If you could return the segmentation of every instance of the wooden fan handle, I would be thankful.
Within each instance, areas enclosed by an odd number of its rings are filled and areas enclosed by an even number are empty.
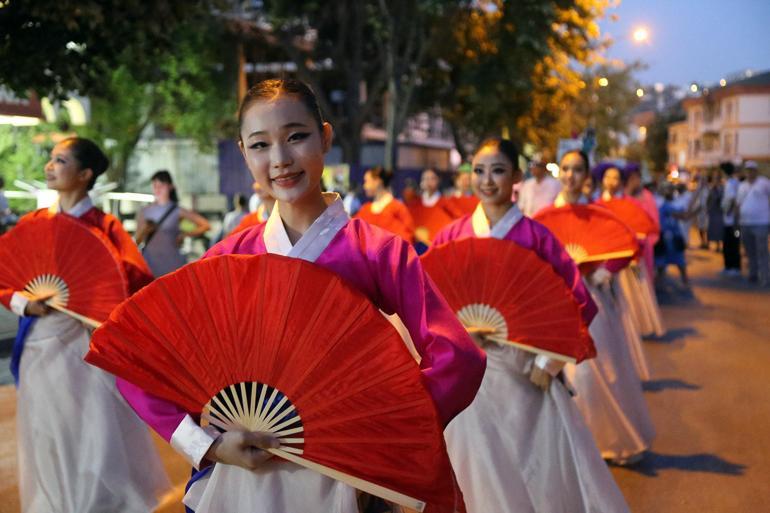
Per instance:
[[[484,336],[485,335],[492,335],[496,330],[495,328],[485,327],[478,327],[472,326],[466,328],[466,331],[471,334],[476,334]]]
[[[383,499],[420,512],[423,512],[426,506],[425,502],[365,480],[342,472],[287,452],[280,449],[266,449],[266,451],[274,455],[292,462],[301,466],[315,471],[321,474]]]
[[[631,250],[622,250],[624,251],[611,252],[593,255],[590,255],[575,262],[578,264],[601,261],[612,260],[614,259],[627,258],[635,255],[635,251]]]
[[[485,338],[491,341],[505,345],[512,345],[523,350],[540,355],[543,355],[562,362],[574,364],[578,362],[575,358],[557,353],[512,341],[499,337],[490,336]]]
[[[82,315],[72,311],[64,307],[58,305],[52,300],[46,301],[46,305],[79,321],[85,324],[94,328],[99,328],[101,325],[101,323],[91,318]]]

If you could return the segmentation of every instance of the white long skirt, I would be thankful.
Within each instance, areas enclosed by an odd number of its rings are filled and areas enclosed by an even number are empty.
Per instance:
[[[624,499],[600,455],[592,437],[562,382],[554,381],[547,393],[528,381],[533,359],[530,354],[515,348],[489,345],[487,349],[487,369],[479,391],[472,404],[452,421],[445,432],[448,451],[469,513],[616,513],[629,511]]]
[[[646,381],[650,380],[651,376],[640,333],[632,318],[632,314],[633,310],[629,303],[629,293],[621,286],[619,278],[612,281],[612,293],[618,307],[619,317],[622,322],[622,327],[625,332],[625,339],[628,343],[628,348],[636,371],[641,381]],[[625,268],[623,272],[628,271]]]
[[[358,509],[355,489],[347,485],[292,463],[273,458],[254,472],[237,466],[216,464],[210,474],[194,483],[190,488],[184,498],[183,503],[197,513],[308,513],[313,512],[336,513],[357,513]]]
[[[37,320],[26,340],[20,367],[20,383],[17,393],[17,417],[20,491],[22,511],[26,513],[54,512],[59,513],[150,513],[157,505],[159,496],[169,489],[170,485],[147,428],[117,392],[113,376],[87,364],[82,360],[88,348],[90,333],[83,325],[62,314],[54,313]]]
[[[639,334],[644,337],[651,336],[662,337],[665,333],[661,312],[655,295],[653,283],[649,276],[645,265],[632,265],[618,273],[618,281],[630,308],[630,313]]]
[[[641,384],[628,349],[628,342],[624,340],[625,332],[611,292],[587,285],[598,307],[598,312],[589,329],[596,345],[597,357],[576,365],[568,364],[563,370],[577,392],[575,401],[593,435],[603,458],[623,460],[639,454],[648,449],[655,436],[655,432],[643,394]]]

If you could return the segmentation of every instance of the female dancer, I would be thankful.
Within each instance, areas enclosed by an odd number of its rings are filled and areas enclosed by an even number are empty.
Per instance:
[[[364,175],[364,182],[363,186],[366,196],[373,200],[368,203],[364,204],[354,217],[363,220],[370,224],[381,228],[400,237],[409,243],[413,242],[415,229],[412,217],[405,205],[394,198],[388,187],[392,178],[392,173],[384,170],[378,166],[366,171]]]
[[[82,359],[88,349],[90,331],[79,322],[63,314],[50,311],[43,301],[28,298],[19,291],[0,290],[0,302],[23,318],[13,360],[18,383],[17,398],[17,429],[19,444],[19,482],[22,511],[30,513],[49,511],[68,513],[148,513],[155,508],[159,494],[165,491],[169,483],[146,428],[117,393],[114,378],[101,370],[87,365]],[[73,137],[64,140],[55,146],[45,170],[47,186],[59,192],[58,202],[50,209],[38,210],[23,217],[20,224],[30,219],[58,215],[68,215],[105,234],[118,252],[129,280],[129,289],[132,293],[151,281],[153,277],[133,241],[116,218],[94,207],[88,195],[96,180],[108,167],[108,159],[91,140]]]
[[[623,179],[622,174],[619,168],[616,164],[609,162],[605,162],[598,165],[595,170],[595,180],[600,188],[599,198],[604,201],[608,201],[612,199],[624,196]]]
[[[586,285],[598,307],[598,313],[589,327],[596,346],[597,357],[576,366],[567,364],[565,372],[577,391],[576,402],[594,436],[603,457],[619,464],[629,464],[640,460],[654,437],[654,430],[642,391],[641,383],[630,354],[626,331],[620,319],[620,311],[611,291],[613,276],[604,266],[599,266],[585,278]],[[582,191],[589,169],[588,157],[580,151],[570,151],[563,156],[560,164],[562,189],[555,202],[556,206],[589,203]]]
[[[425,274],[416,255],[407,242],[359,220],[349,220],[338,194],[322,194],[320,186],[325,154],[332,144],[332,126],[323,121],[315,96],[306,84],[293,80],[265,80],[250,89],[239,110],[241,149],[252,175],[277,201],[266,224],[232,235],[214,247],[205,255],[275,253],[314,262],[344,277],[386,313],[397,313],[407,328],[420,357],[424,383],[434,399],[441,418],[446,424],[472,401],[484,373],[485,359]],[[200,427],[188,414],[171,404],[151,396],[127,382],[119,381],[121,391],[140,416],[196,466],[217,462],[213,471],[199,474],[186,495],[185,503],[198,513],[266,511],[287,513],[315,511],[349,513],[357,511],[356,496],[351,487],[283,460],[269,460],[262,448],[274,447],[278,442],[267,433],[228,432],[214,436]],[[233,465],[253,470],[248,493],[236,489]]]
[[[155,202],[141,210],[137,217],[137,243],[144,245],[143,254],[156,277],[172,272],[186,263],[185,257],[180,253],[179,249],[185,237],[196,237],[203,234],[210,229],[210,225],[204,217],[190,210],[179,207],[177,193],[170,172],[161,169],[152,176],[151,183]],[[181,232],[180,227],[180,219],[185,219],[195,224],[195,229],[189,232]]]
[[[512,346],[504,347],[494,343],[482,343],[487,355],[487,371],[475,401],[451,423],[445,433],[448,448],[469,513],[488,512],[535,512],[564,513],[629,511],[624,500],[600,456],[590,432],[561,381],[551,379],[561,371],[562,364],[543,355],[538,356]],[[524,216],[511,199],[514,184],[522,178],[517,166],[518,152],[512,141],[494,138],[482,142],[473,159],[472,185],[481,202],[473,213],[456,221],[437,234],[436,244],[471,237],[492,237],[509,241],[534,252],[545,261],[565,280],[579,304],[584,319],[588,324],[596,313],[596,308],[580,278],[578,269],[553,235],[542,225]]]

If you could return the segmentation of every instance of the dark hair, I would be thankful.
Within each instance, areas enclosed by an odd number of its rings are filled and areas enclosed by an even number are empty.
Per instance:
[[[728,161],[720,163],[720,167],[723,172],[728,176],[732,176],[733,175],[735,171],[735,167],[733,163]]]
[[[166,170],[157,170],[152,176],[150,181],[158,181],[170,185],[171,187],[170,189],[169,200],[174,203],[178,203],[178,197],[177,193],[171,174]]]
[[[323,127],[324,119],[322,114],[315,94],[309,86],[303,82],[298,80],[288,78],[284,79],[273,78],[261,81],[249,89],[242,101],[238,111],[239,139],[240,137],[240,128],[242,124],[244,115],[250,106],[259,101],[269,101],[274,100],[283,95],[289,95],[294,96],[302,102],[317,123],[319,130]]]
[[[519,169],[518,161],[519,159],[519,150],[515,143],[510,140],[499,137],[490,137],[485,139],[479,144],[474,152],[474,155],[482,149],[486,147],[492,147],[496,149],[507,157],[515,170]]]
[[[590,160],[587,154],[581,150],[576,149],[567,151],[563,156],[562,154],[561,160],[563,160],[567,155],[572,154],[576,154],[580,156],[584,163],[586,169],[586,173],[590,173]]]
[[[641,176],[641,167],[639,163],[635,162],[628,162],[625,167],[621,171],[623,178],[624,182],[627,182],[629,178],[635,174]]]
[[[62,144],[66,144],[80,165],[80,169],[91,169],[92,173],[92,177],[88,185],[88,190],[92,189],[98,177],[106,171],[110,163],[108,158],[98,146],[92,141],[86,138],[74,137],[70,137],[61,141]]]
[[[248,200],[245,195],[238,193],[237,192],[234,196],[233,200],[234,206],[239,206],[243,208],[247,207],[248,203]]]
[[[4,188],[5,186],[5,181],[3,177],[1,175],[0,178],[0,189]]]
[[[364,174],[369,173],[374,177],[379,179],[383,182],[383,186],[387,188],[390,184],[393,177],[393,173],[391,171],[387,170],[380,166],[377,166],[372,168],[367,169]]]
[[[620,176],[621,182],[625,182],[625,177],[619,165],[614,162],[610,161],[599,162],[591,171],[591,175],[596,183],[600,183],[603,179],[607,171],[611,169],[616,169]]]

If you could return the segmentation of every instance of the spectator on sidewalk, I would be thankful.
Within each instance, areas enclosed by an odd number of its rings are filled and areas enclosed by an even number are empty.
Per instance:
[[[726,178],[721,205],[723,214],[723,221],[724,225],[723,240],[724,269],[721,274],[733,277],[741,275],[740,236],[736,219],[737,210],[736,201],[739,184],[739,181],[735,175],[735,166],[730,162],[723,162],[720,166]]]
[[[770,270],[768,266],[768,234],[770,227],[770,179],[758,175],[757,162],[749,161],[744,164],[746,179],[738,188],[736,199],[738,207],[741,236],[749,265],[749,281],[753,283],[757,282],[762,286],[767,286],[770,279]]]
[[[529,167],[532,177],[525,180],[521,186],[518,198],[518,205],[524,215],[530,217],[544,207],[552,205],[556,197],[561,190],[561,185],[559,181],[553,177],[546,167],[547,162],[541,155],[536,154],[529,163]]]
[[[664,279],[667,266],[674,265],[678,268],[683,286],[689,289],[689,279],[687,274],[685,257],[686,241],[683,235],[680,221],[690,219],[691,215],[687,212],[687,206],[681,202],[677,201],[675,184],[668,182],[664,182],[661,187],[662,203],[659,208],[660,230],[661,228],[660,238],[654,248],[655,263],[659,282]]]
[[[716,251],[722,252],[722,242],[724,234],[724,224],[721,204],[723,193],[723,188],[719,171],[712,171],[709,176],[708,185],[707,207],[706,207],[708,218],[707,238],[709,243],[716,242]]]

